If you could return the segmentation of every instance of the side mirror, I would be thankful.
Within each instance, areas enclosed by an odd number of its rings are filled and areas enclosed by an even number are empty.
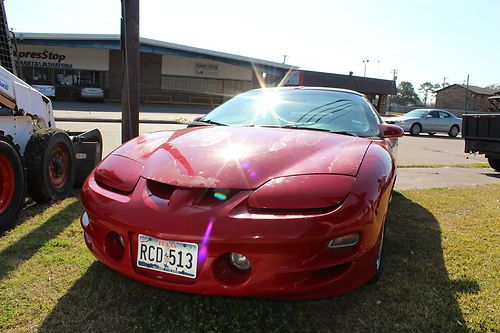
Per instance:
[[[380,132],[382,137],[385,138],[391,138],[402,137],[404,134],[404,130],[400,127],[396,125],[390,124],[385,124],[385,123],[379,125]]]
[[[199,121],[204,117],[202,116],[198,117],[197,117],[192,120],[194,121]]]
[[[426,118],[433,118],[433,116],[429,114],[424,117]]]

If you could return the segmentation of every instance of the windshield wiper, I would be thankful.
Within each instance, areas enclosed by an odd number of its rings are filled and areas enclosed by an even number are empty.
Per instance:
[[[200,119],[201,120],[196,120],[190,123],[189,123],[187,127],[205,126],[209,125],[224,126],[229,126],[226,124],[222,123],[211,120],[210,119],[206,120]]]
[[[263,127],[279,128],[296,129],[307,130],[318,131],[327,132],[336,134],[352,136],[356,137],[360,136],[356,134],[348,131],[333,131],[328,129],[311,127],[301,126],[297,124],[287,124],[285,125],[280,125],[282,126],[274,125],[264,125],[259,127]]]
[[[281,128],[300,129],[305,130],[309,130],[326,132],[343,135],[347,135],[356,137],[360,137],[356,134],[348,131],[333,131],[328,129],[322,128],[310,127],[302,126],[295,124],[286,124],[288,125],[278,126]]]

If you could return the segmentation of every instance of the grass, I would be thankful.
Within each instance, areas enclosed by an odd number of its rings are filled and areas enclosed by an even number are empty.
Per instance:
[[[33,206],[24,211],[19,225],[1,238],[0,247],[0,331],[82,332],[169,331],[235,332],[244,331],[260,332],[327,331],[354,332],[500,332],[499,278],[500,274],[500,217],[498,211],[500,203],[500,185],[486,185],[472,188],[419,190],[395,193],[387,223],[384,271],[379,284],[366,286],[342,297],[306,302],[284,302],[267,300],[189,295],[148,287],[121,276],[94,260],[84,245],[78,220],[81,209],[77,198],[70,198],[51,206]]]
[[[457,168],[491,168],[489,164],[488,163],[484,163],[476,162],[478,163],[460,164],[428,164],[406,165],[398,165],[398,168],[442,168],[446,167]]]

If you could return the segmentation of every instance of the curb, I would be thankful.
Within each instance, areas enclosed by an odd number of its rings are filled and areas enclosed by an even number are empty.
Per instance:
[[[104,123],[121,123],[122,121],[121,119],[89,118],[78,118],[56,117],[55,120],[62,122],[81,122]],[[159,120],[147,119],[139,120],[139,123],[156,124],[174,124],[187,125],[190,121],[182,120]]]

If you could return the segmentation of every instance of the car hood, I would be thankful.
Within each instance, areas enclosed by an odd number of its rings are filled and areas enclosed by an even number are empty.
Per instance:
[[[314,131],[276,128],[213,126],[203,126],[174,131],[152,133],[132,140],[115,150],[112,154],[124,156],[135,160],[144,165],[142,177],[171,185],[188,187],[246,189],[254,189],[271,179],[282,176],[305,174],[339,174],[355,176],[371,140],[337,134]]]

